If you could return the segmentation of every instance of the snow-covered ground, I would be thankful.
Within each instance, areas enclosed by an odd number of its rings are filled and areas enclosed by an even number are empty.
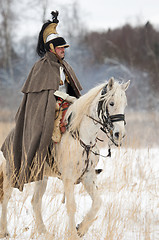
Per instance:
[[[88,240],[143,240],[155,240],[159,239],[159,153],[159,149],[155,148],[151,149],[130,149],[123,148],[119,149],[113,149],[111,158],[100,157],[99,168],[103,168],[103,172],[98,177],[98,184],[99,194],[101,195],[103,202],[96,218],[86,235],[81,239]],[[56,236],[51,238],[45,235],[39,235],[35,228],[35,224],[31,202],[33,191],[34,183],[26,185],[23,192],[19,192],[19,190],[14,189],[13,193],[8,205],[8,229],[11,236],[9,239],[15,239],[19,240],[28,239],[37,239],[42,240],[46,239],[67,240],[67,223],[68,219],[65,204],[62,204],[63,190],[63,186],[60,180],[53,178],[49,178],[46,192],[43,198],[42,211],[44,222],[48,231]],[[75,187],[75,194],[77,207],[76,222],[80,223],[83,217],[90,208],[91,200],[84,190],[83,186],[80,184]],[[107,150],[102,149],[101,152],[102,155],[107,155]]]

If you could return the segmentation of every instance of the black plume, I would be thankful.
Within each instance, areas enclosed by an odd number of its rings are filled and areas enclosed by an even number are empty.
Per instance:
[[[52,22],[54,23],[58,23],[60,21],[57,19],[59,12],[57,11],[53,11],[51,12],[52,18]]]
[[[45,55],[46,51],[49,51],[49,48],[46,43],[45,45],[43,39],[43,34],[45,29],[49,24],[54,23],[58,24],[59,20],[57,19],[59,12],[57,11],[53,11],[51,12],[52,16],[52,21],[48,20],[47,22],[43,24],[42,28],[39,34],[37,48],[36,50],[39,56],[42,57]]]

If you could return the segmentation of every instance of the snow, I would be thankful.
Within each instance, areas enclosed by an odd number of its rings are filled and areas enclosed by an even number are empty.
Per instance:
[[[85,236],[81,239],[88,240],[103,240],[107,239],[112,240],[137,240],[148,239],[155,240],[159,239],[159,230],[158,226],[159,220],[159,166],[158,162],[159,154],[159,149],[155,148],[149,149],[137,149],[125,148],[117,149],[112,149],[112,158],[107,158],[101,157],[97,168],[103,168],[103,172],[97,177],[98,190],[103,202],[95,220]],[[23,192],[19,192],[19,190],[14,189],[13,193],[8,205],[8,229],[11,236],[9,239],[15,239],[19,240],[26,239],[37,239],[41,240],[46,239],[66,239],[68,227],[68,219],[65,204],[62,204],[63,192],[63,187],[62,183],[59,179],[49,178],[47,188],[43,198],[42,213],[44,222],[49,233],[55,235],[50,238],[45,235],[39,235],[36,230],[33,212],[31,204],[31,200],[33,192],[34,183],[26,185]],[[80,184],[75,187],[75,195],[77,207],[76,218],[77,224],[81,222],[84,216],[91,206],[91,199],[84,190],[83,186]],[[101,155],[107,155],[107,150],[101,149]]]

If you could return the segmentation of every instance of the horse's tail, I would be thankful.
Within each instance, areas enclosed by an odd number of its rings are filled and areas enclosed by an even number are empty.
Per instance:
[[[0,203],[2,203],[3,199],[4,192],[3,191],[3,178],[4,180],[3,175],[3,168],[1,163],[0,170]]]

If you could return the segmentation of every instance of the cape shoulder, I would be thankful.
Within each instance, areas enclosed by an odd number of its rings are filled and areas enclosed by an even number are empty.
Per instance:
[[[81,89],[82,91],[82,87],[75,73],[70,65],[64,60],[63,61],[63,65],[67,72],[70,76],[73,81],[74,84],[80,93]]]
[[[59,87],[60,75],[60,71],[59,69],[60,65],[57,61],[57,59],[53,56],[52,55],[52,59],[49,54],[45,54],[45,56],[35,63],[29,74],[27,79],[22,89],[23,94],[24,93],[35,92],[40,92],[44,90],[52,90],[56,91]]]

